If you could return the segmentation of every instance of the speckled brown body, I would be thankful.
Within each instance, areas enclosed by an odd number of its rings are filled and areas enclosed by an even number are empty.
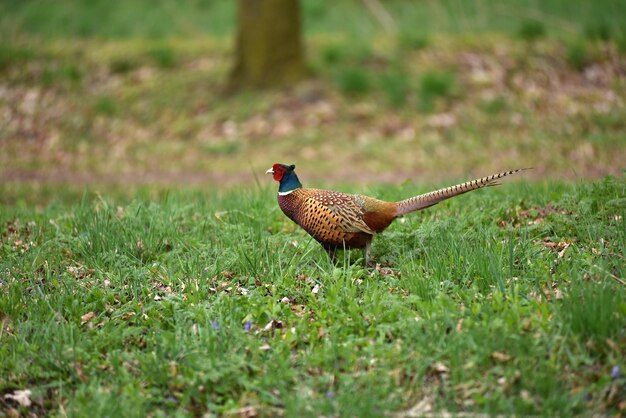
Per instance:
[[[300,188],[286,195],[278,195],[279,206],[287,216],[304,229],[327,249],[356,248],[363,248],[374,234],[387,228],[396,216],[395,203],[382,201],[359,195],[315,189],[304,189]]]

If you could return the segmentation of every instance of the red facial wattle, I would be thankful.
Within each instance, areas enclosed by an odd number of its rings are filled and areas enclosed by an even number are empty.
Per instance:
[[[279,164],[274,164],[273,167],[273,179],[278,182],[280,182],[282,180],[284,173],[285,169]]]

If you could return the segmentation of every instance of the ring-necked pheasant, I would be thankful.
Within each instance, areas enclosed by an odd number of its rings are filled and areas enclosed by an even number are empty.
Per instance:
[[[396,202],[387,202],[361,195],[316,189],[303,188],[294,170],[296,165],[274,164],[265,174],[272,174],[275,181],[279,182],[278,199],[279,206],[286,215],[319,242],[328,252],[331,259],[335,258],[336,249],[365,248],[366,265],[370,265],[370,247],[374,234],[379,233],[386,229],[394,219],[409,213],[430,207],[446,199],[487,186],[497,186],[499,179],[523,170],[519,169],[496,174],[427,193]]]

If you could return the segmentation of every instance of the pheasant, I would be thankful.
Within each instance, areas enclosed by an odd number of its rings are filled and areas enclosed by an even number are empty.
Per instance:
[[[386,229],[393,220],[406,214],[427,208],[449,198],[484,187],[500,185],[499,179],[526,169],[517,169],[496,174],[427,193],[396,202],[388,202],[357,194],[348,194],[340,192],[308,188],[303,188],[295,172],[295,165],[275,164],[265,172],[273,175],[273,179],[280,183],[278,193],[278,203],[284,214],[305,230],[325,248],[331,259],[335,260],[335,252],[339,249],[365,248],[365,264],[371,266],[371,244],[374,235]]]

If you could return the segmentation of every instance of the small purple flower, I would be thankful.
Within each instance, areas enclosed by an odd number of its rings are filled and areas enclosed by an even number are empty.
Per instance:
[[[614,365],[611,371],[611,375],[612,379],[618,379],[620,376],[620,368],[618,365]]]
[[[330,399],[334,398],[334,394],[331,390],[327,390],[325,393],[326,398]]]
[[[245,322],[243,327],[245,331],[249,331],[251,328],[251,321],[249,320]]]
[[[211,320],[211,323],[213,327],[213,329],[217,331],[220,330],[220,327],[217,321],[218,320]]]

